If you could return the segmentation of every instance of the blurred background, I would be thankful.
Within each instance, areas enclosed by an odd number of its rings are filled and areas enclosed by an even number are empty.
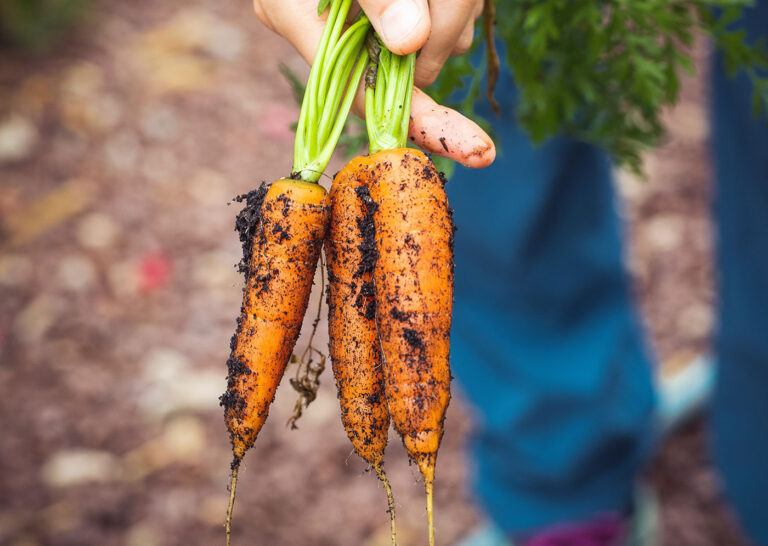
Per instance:
[[[93,544],[139,546],[222,543],[231,452],[217,398],[224,390],[229,341],[240,306],[242,282],[234,268],[241,251],[232,226],[240,205],[229,203],[234,196],[289,173],[298,108],[277,64],[284,62],[304,80],[309,70],[288,44],[259,25],[248,2],[75,0],[0,0],[0,449],[0,543],[17,546]],[[619,175],[629,243],[628,261],[653,347],[660,358],[683,361],[707,349],[712,322],[711,233],[708,214],[710,168],[707,150],[706,90],[698,79],[686,80],[682,103],[667,115],[670,134],[666,145],[647,159],[648,181]],[[353,452],[341,425],[332,375],[326,370],[319,395],[293,432],[284,426],[297,397],[285,380],[260,438],[244,462],[234,520],[235,544],[387,545],[389,538],[384,491]],[[697,422],[668,440],[648,473],[660,493],[666,544],[678,546],[745,545],[720,500],[717,479],[708,462],[706,422]],[[458,390],[449,410],[436,487],[436,525],[441,543],[452,544],[481,520],[465,484],[467,459],[462,449],[473,419]],[[400,544],[422,544],[425,531],[423,489],[398,440],[391,434],[387,463],[398,506]],[[321,346],[326,344],[327,328],[320,323]]]

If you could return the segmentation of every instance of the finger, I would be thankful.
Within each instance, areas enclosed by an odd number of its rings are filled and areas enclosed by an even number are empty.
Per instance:
[[[468,51],[472,45],[474,38],[474,22],[469,22],[462,33],[459,37],[454,48],[449,55],[454,57],[462,55]]]
[[[258,17],[269,28],[287,39],[311,67],[321,39],[327,17],[327,10],[319,18],[316,13],[316,0],[300,0],[301,5],[295,5],[293,10],[274,9],[269,3],[283,2],[285,0],[254,0],[254,9]],[[364,117],[364,89],[362,81],[356,93],[352,109],[357,116]]]
[[[418,87],[427,87],[434,82],[448,57],[455,47],[459,38],[465,30],[467,25],[473,21],[476,10],[477,0],[451,0],[447,2],[435,2],[431,3],[432,29],[430,37],[420,54],[416,64],[415,83]]]
[[[317,14],[317,0],[295,0],[292,9],[288,10],[275,8],[274,5],[285,0],[254,0],[254,10],[261,21],[269,28],[289,41],[310,66],[314,58],[315,53],[320,42],[327,16],[327,10],[319,18]]]
[[[494,161],[496,153],[495,146],[490,137],[475,123],[454,110],[440,105],[419,89],[414,89],[409,130],[411,141],[426,151],[452,159],[468,167],[477,168],[486,167]]]
[[[359,0],[359,3],[370,20],[375,30],[389,50],[397,54],[404,55],[412,53],[423,47],[430,35],[431,27],[430,13],[427,0]]]
[[[253,6],[255,13],[261,22],[266,26],[272,30],[274,29],[270,21],[262,7],[261,0],[253,0]]]
[[[351,109],[352,113],[356,115],[362,119],[365,119],[365,78],[364,76],[358,87]]]

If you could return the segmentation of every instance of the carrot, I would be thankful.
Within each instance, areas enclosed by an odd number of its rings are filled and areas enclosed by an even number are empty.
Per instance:
[[[329,210],[325,190],[317,183],[330,158],[341,133],[368,59],[363,41],[371,25],[363,15],[345,30],[344,26],[353,0],[331,0],[323,5],[328,7],[328,15],[302,103],[295,142],[293,171],[290,179],[281,179],[246,195],[247,205],[238,217],[238,227],[243,245],[244,258],[240,268],[246,275],[243,302],[236,332],[231,341],[227,390],[221,398],[233,451],[230,497],[226,523],[226,544],[230,542],[231,522],[239,467],[246,452],[253,444],[267,417],[269,409],[296,342],[307,306],[316,267],[329,219]]]
[[[371,219],[372,209],[367,206],[370,201],[367,183],[371,167],[367,157],[359,157],[350,161],[335,177],[329,195],[331,217],[325,249],[329,280],[328,300],[330,341],[329,349],[340,402],[342,422],[357,454],[370,464],[381,480],[387,493],[390,514],[392,544],[396,544],[394,501],[389,483],[383,468],[383,458],[390,420],[384,393],[384,376],[375,317],[376,313],[372,275],[376,257]]]
[[[411,459],[416,462],[424,479],[427,501],[429,543],[434,546],[433,487],[437,453],[444,430],[443,422],[450,397],[449,345],[453,291],[453,223],[442,181],[430,159],[421,152],[405,148],[408,131],[416,57],[394,55],[380,42],[368,42],[372,62],[366,73],[366,123],[370,144],[370,162],[373,166],[370,185],[377,257],[373,275],[378,329],[384,359],[385,391],[391,418]]]
[[[235,458],[238,462],[252,445],[264,422],[298,335],[307,306],[316,266],[326,229],[329,214],[325,190],[316,183],[282,179],[272,184],[263,196],[263,201],[246,229],[246,237],[252,236],[250,254],[246,259],[247,283],[237,330],[232,340],[227,393],[222,398],[227,426],[230,432]]]
[[[432,493],[437,453],[444,430],[443,423],[450,396],[449,346],[453,292],[453,223],[442,181],[431,161],[420,151],[403,148],[379,152],[370,158],[376,165],[369,193],[376,205],[373,217],[376,234],[377,259],[374,274],[378,329],[385,361],[385,390],[391,417],[410,457],[416,462],[425,482],[430,544],[434,544]]]
[[[245,269],[247,279],[237,330],[231,341],[231,354],[227,363],[229,372],[227,390],[221,399],[233,449],[231,503],[233,503],[238,469],[245,452],[252,446],[267,417],[268,412],[298,336],[308,302],[316,266],[326,229],[329,213],[325,190],[316,183],[283,179],[275,182],[267,190],[264,185],[251,196],[250,202],[239,218],[241,236],[244,240],[244,261],[241,267]]]

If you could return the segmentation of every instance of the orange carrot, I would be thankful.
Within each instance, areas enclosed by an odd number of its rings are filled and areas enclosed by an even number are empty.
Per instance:
[[[227,391],[221,398],[234,455],[230,507],[231,512],[239,465],[245,453],[253,444],[264,423],[298,336],[307,306],[315,271],[329,216],[325,190],[319,184],[295,180],[281,179],[272,184],[267,191],[265,185],[248,196],[248,204],[238,218],[238,225],[244,245],[244,260],[240,267],[247,273],[243,301],[236,334],[232,337]],[[229,517],[227,523],[229,537]]]
[[[368,160],[375,164],[370,186],[370,196],[375,204],[374,221],[377,258],[373,276],[378,328],[384,358],[385,390],[391,417],[409,455],[417,464],[425,480],[430,544],[434,544],[432,492],[437,453],[443,433],[443,422],[450,397],[449,349],[453,288],[453,223],[442,181],[431,161],[420,151],[401,148],[378,152]]]
[[[395,526],[394,503],[389,483],[383,470],[383,459],[390,419],[384,395],[384,375],[382,367],[380,346],[376,326],[372,276],[375,259],[375,243],[373,239],[373,226],[366,202],[370,202],[367,183],[371,166],[367,157],[359,157],[349,162],[335,177],[329,195],[331,217],[326,243],[326,257],[329,276],[328,304],[329,310],[329,349],[341,407],[342,422],[356,452],[374,468],[386,489],[390,511],[393,544],[395,544]]]
[[[383,395],[384,381],[375,317],[372,276],[375,254],[371,231],[366,239],[364,232],[366,228],[367,208],[360,197],[361,191],[367,191],[365,157],[351,160],[336,176],[329,194],[331,218],[325,245],[329,280],[328,300],[329,312],[329,350],[337,383],[342,413],[342,421],[357,453],[373,466],[380,465],[386,445],[389,416]]]
[[[298,335],[307,306],[314,275],[328,220],[328,209],[323,188],[315,183],[283,179],[270,186],[246,235],[253,238],[247,265],[247,280],[238,328],[232,342],[227,393],[222,397],[227,425],[230,431],[235,459],[240,460],[253,443],[264,422]]]
[[[238,218],[244,249],[243,269],[247,275],[243,303],[237,330],[231,342],[227,391],[221,398],[234,455],[226,524],[226,545],[230,543],[231,521],[239,466],[246,452],[253,444],[265,420],[299,334],[329,218],[329,211],[325,190],[316,183],[325,169],[341,134],[369,57],[363,43],[371,25],[362,13],[345,29],[352,0],[324,0],[319,6],[318,16],[328,13],[304,94],[296,130],[293,167],[291,178],[278,180],[267,190],[262,189],[247,196],[248,205]],[[297,405],[297,415],[314,396],[312,383]],[[307,378],[319,368],[311,367],[311,360],[305,363]],[[299,376],[293,386],[301,390],[307,385]]]

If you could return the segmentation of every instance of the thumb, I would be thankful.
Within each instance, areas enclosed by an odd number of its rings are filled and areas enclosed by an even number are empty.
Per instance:
[[[360,5],[370,20],[374,28],[390,51],[397,54],[404,55],[415,52],[423,46],[429,37],[431,26],[431,22],[427,0],[358,0]]]

